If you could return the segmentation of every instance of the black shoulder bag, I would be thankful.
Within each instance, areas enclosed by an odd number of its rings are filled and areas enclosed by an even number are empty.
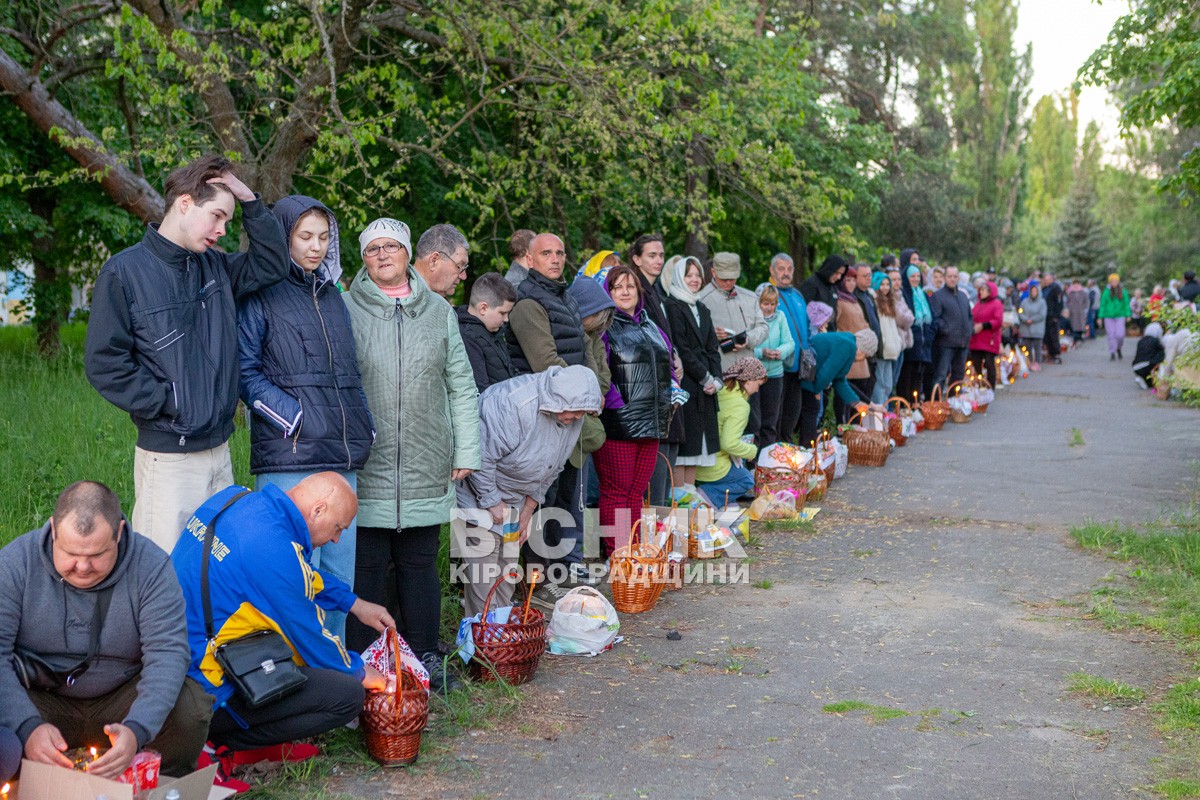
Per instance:
[[[82,658],[75,656],[48,657],[18,646],[14,646],[13,663],[19,680],[24,688],[52,691],[66,686],[71,687],[89,669],[98,652],[101,632],[116,585],[105,588],[97,593],[91,626],[88,650]]]
[[[281,634],[270,630],[255,631],[214,648],[215,637],[209,589],[208,570],[216,524],[220,516],[239,499],[250,492],[245,490],[231,497],[207,525],[201,556],[201,592],[205,621],[206,639],[216,661],[223,671],[225,680],[231,683],[242,700],[253,710],[298,691],[308,678],[292,660],[293,651]]]

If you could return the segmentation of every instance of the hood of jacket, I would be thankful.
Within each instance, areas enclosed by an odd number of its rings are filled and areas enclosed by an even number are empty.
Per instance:
[[[322,210],[328,219],[330,227],[330,237],[328,249],[316,272],[323,280],[335,282],[341,279],[339,231],[337,220],[330,209],[315,199],[304,195],[290,195],[281,199],[271,207],[271,211],[283,228],[285,240],[290,246],[291,234],[298,220],[306,213],[315,208]],[[302,279],[305,271],[292,260],[291,271],[293,278],[298,273]]]
[[[393,298],[386,295],[370,277],[367,268],[362,268],[355,276],[347,293],[362,309],[373,316],[384,319],[393,319],[399,306],[407,317],[416,317],[433,298],[442,299],[431,292],[425,282],[410,264],[407,272],[412,293],[406,298]]]
[[[837,254],[832,254],[826,258],[818,269],[816,274],[826,283],[832,283],[832,279],[838,270],[848,267],[848,263],[845,258]]]
[[[581,319],[610,308],[615,308],[615,304],[608,293],[600,283],[594,280],[575,280],[567,290],[576,301]]]
[[[564,368],[555,365],[538,374],[539,411],[552,414],[564,411],[583,411],[597,414],[601,410],[602,400],[596,375],[584,365],[572,365]]]

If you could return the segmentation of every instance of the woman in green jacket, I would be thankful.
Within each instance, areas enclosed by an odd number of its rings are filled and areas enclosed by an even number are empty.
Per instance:
[[[700,467],[697,471],[697,484],[714,504],[723,507],[737,505],[737,500],[754,486],[754,476],[742,465],[733,463],[733,459],[754,459],[758,452],[754,444],[742,439],[750,412],[749,397],[756,393],[767,380],[767,373],[763,363],[754,357],[746,356],[734,361],[723,371],[724,387],[718,391],[718,421],[720,450],[716,455],[716,464],[710,467]]]
[[[448,523],[456,503],[452,480],[460,480],[480,467],[479,422],[475,381],[452,306],[430,290],[416,271],[409,268],[411,236],[405,223],[386,218],[373,221],[359,237],[365,269],[358,272],[346,296],[365,393],[374,418],[377,435],[364,468],[358,474],[358,534],[355,577],[355,593],[371,603],[386,604],[388,567],[394,564],[399,632],[431,671],[431,688],[441,690],[446,679],[438,648],[441,591],[436,565],[442,523]],[[438,225],[422,234],[414,255],[419,259],[437,251],[465,265],[467,241],[454,226]],[[359,623],[347,625],[349,646],[358,652],[369,646],[377,634]]]
[[[1117,273],[1113,273],[1108,276],[1108,285],[1102,292],[1097,318],[1104,321],[1107,337],[1110,361],[1123,358],[1121,348],[1125,335],[1126,319],[1132,314],[1129,295],[1124,291]]]

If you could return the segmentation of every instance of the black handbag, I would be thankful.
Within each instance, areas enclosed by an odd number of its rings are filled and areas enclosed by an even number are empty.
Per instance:
[[[115,586],[109,586],[97,594],[90,631],[88,651],[82,656],[67,655],[54,657],[44,656],[22,647],[14,646],[13,659],[14,668],[21,685],[27,689],[56,690],[65,686],[71,687],[87,671],[98,652],[101,633]]]
[[[798,374],[799,380],[812,382],[815,379],[817,370],[817,357],[815,349],[810,347],[800,347],[798,358]]]
[[[224,679],[233,685],[236,693],[250,708],[255,709],[287,696],[300,689],[308,678],[293,661],[293,651],[279,631],[262,630],[250,633],[216,647],[213,651],[214,658],[223,671]],[[201,557],[201,592],[205,619],[206,639],[212,649],[215,639],[209,588],[208,569],[217,520],[231,506],[250,491],[245,490],[231,497],[207,525]]]

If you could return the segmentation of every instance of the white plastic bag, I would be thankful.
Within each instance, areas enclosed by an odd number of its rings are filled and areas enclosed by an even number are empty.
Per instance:
[[[834,474],[835,479],[844,477],[848,466],[848,447],[842,443],[840,439],[835,438],[833,442],[836,454],[836,464]]]
[[[568,654],[596,655],[612,646],[618,635],[620,623],[615,608],[601,593],[589,586],[579,586],[557,601],[548,628],[550,653],[561,655]]]
[[[917,435],[917,424],[914,416],[907,416],[905,417],[901,417],[901,432],[904,437],[908,438]]]

